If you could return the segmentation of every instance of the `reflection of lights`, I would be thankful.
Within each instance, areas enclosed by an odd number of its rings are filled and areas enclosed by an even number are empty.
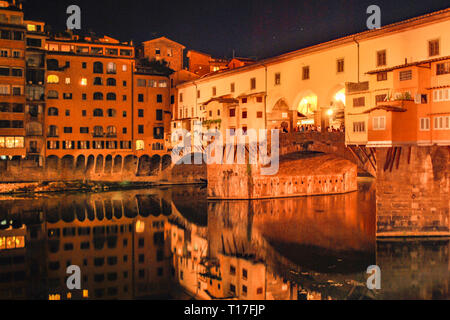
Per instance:
[[[136,222],[136,225],[135,230],[136,228],[136,233],[140,233],[144,232],[145,227],[145,223],[144,222],[139,220],[139,221]]]

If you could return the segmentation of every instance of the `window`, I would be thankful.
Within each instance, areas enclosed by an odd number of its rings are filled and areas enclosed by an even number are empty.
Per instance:
[[[387,64],[386,61],[386,50],[380,50],[382,51],[377,51],[377,66],[385,66]]]
[[[449,130],[450,128],[450,116],[440,116],[434,118],[434,129],[437,130]]]
[[[163,101],[163,96],[160,94],[158,94],[157,97],[157,103],[162,103]]]
[[[436,66],[436,75],[450,74],[450,62],[445,62],[443,63],[438,63]]]
[[[430,118],[420,118],[420,130],[423,131],[429,131],[430,129]]]
[[[242,288],[242,292],[243,296],[247,296],[247,286],[243,285]]]
[[[400,71],[399,74],[399,80],[402,81],[411,80],[412,78],[412,70],[407,70],[403,71]]]
[[[262,118],[263,116],[263,112],[259,111],[257,113],[257,118]]]
[[[435,102],[446,101],[450,101],[450,89],[441,89],[437,90],[434,90],[433,93],[433,101]]]
[[[236,293],[236,289],[234,285],[232,284],[230,284],[230,290],[234,295]]]
[[[437,40],[432,40],[428,42],[429,46],[429,56],[434,56],[439,55],[440,50],[439,41],[439,40],[435,39]]]
[[[137,86],[140,87],[146,87],[146,80],[144,79],[138,79],[137,82]]]
[[[374,117],[373,120],[373,130],[385,130],[386,128],[386,120],[385,116],[381,116],[377,117]]]
[[[107,110],[107,116],[110,117],[116,117],[116,110],[111,108]]]
[[[86,62],[82,62],[82,68],[85,69],[87,68],[87,63]]]
[[[116,86],[116,79],[112,78],[108,78],[107,81],[107,86]]]
[[[55,84],[59,83],[59,77],[56,75],[49,75],[47,78],[47,83],[50,84]]]
[[[302,80],[305,80],[310,79],[310,70],[309,66],[304,66],[302,69]]]
[[[103,110],[101,109],[95,109],[93,112],[93,116],[96,117],[103,117]]]
[[[50,125],[48,129],[48,133],[47,136],[50,137],[58,137],[58,127],[57,127],[54,125]]]
[[[212,90],[212,95],[215,96],[216,96],[217,90],[216,92],[216,87],[213,87]]]
[[[197,98],[200,98],[200,90],[197,90]]]
[[[72,93],[63,93],[63,99],[67,100],[71,100],[72,98]]]
[[[243,111],[242,114],[242,118],[245,119],[247,118],[247,111]]]
[[[48,116],[58,116],[58,109],[54,107],[50,107],[48,110]]]
[[[179,102],[183,102],[183,93],[180,93],[179,98]]]
[[[243,280],[247,280],[248,274],[248,273],[247,269],[243,268],[245,269],[242,269],[242,278]]]
[[[144,102],[144,95],[142,94],[138,94],[138,102]]]
[[[103,100],[103,93],[99,92],[95,92],[93,95],[93,99],[96,100]]]
[[[157,109],[156,112],[156,120],[158,121],[162,121],[163,119],[163,110],[159,109]]]
[[[242,104],[246,104],[248,100],[247,98],[242,98]]]
[[[114,93],[107,93],[107,100],[110,101],[115,101],[116,99],[116,94]]]
[[[365,132],[365,122],[361,121],[363,122],[353,122],[353,132]]]
[[[344,59],[338,59],[337,62],[337,73],[345,72],[344,71]]]
[[[66,110],[65,113],[66,116],[70,116],[70,110]]]
[[[72,133],[72,127],[64,127],[64,133]]]
[[[359,97],[357,98],[353,98],[353,107],[361,107],[365,106],[365,97]]]
[[[69,85],[71,83],[71,79],[68,77],[66,77],[65,80],[65,84]]]
[[[164,139],[164,127],[157,127],[153,128],[153,138],[156,139],[161,140],[159,139]]]
[[[230,109],[229,112],[229,117],[235,117],[235,115],[236,109]]]
[[[103,85],[103,79],[100,77],[95,77],[94,80],[93,84],[96,85]]]
[[[167,48],[167,56],[172,57],[173,56],[172,49],[171,48]]]
[[[377,73],[377,81],[383,81],[387,80],[387,72],[379,72],[381,73]]]
[[[88,134],[89,132],[89,127],[80,127],[80,133],[84,134]]]
[[[377,103],[386,101],[387,97],[387,95],[385,94],[379,94],[381,95],[376,95],[375,98],[375,102]]]
[[[235,275],[236,273],[236,268],[232,265],[230,265],[230,275]]]
[[[233,94],[235,91],[235,83],[231,83],[230,86],[230,90]]]
[[[161,52],[160,48],[155,48],[155,53],[156,55],[160,55],[161,53]]]
[[[144,117],[144,109],[138,109],[138,117],[142,117],[140,118]]]
[[[138,133],[140,134],[144,134],[144,126],[142,125],[138,125]]]
[[[250,83],[250,89],[252,90],[256,89],[256,78],[251,78]]]
[[[103,72],[103,64],[100,62],[94,62],[93,67],[93,73],[100,74],[104,73]]]
[[[278,85],[282,84],[281,83],[281,74],[279,73],[275,73],[275,83],[273,84]]]

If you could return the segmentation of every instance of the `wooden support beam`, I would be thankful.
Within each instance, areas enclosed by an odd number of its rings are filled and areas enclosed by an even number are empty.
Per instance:
[[[365,149],[365,146],[364,148],[360,147],[359,147],[363,154],[366,156],[374,170],[376,171],[376,166],[373,162],[370,157],[370,155],[368,155]]]
[[[390,147],[387,152],[385,160],[384,169],[385,172],[389,167],[390,160],[392,151],[392,147]]]
[[[401,157],[402,147],[398,147],[398,154],[396,164],[396,169],[400,168],[399,167],[400,159]]]
[[[392,170],[395,160],[397,153],[397,149],[399,148],[395,147],[394,146],[394,150],[393,157],[391,159],[390,168],[389,166],[389,171],[392,172]]]
[[[410,164],[411,157],[412,151],[412,146],[409,146],[408,160],[408,164]]]

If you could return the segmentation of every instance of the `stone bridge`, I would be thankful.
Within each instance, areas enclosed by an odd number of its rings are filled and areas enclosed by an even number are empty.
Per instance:
[[[364,172],[376,177],[376,159],[374,150],[365,147],[345,146],[345,132],[293,132],[280,135],[280,155],[284,155],[300,151],[305,151],[320,152],[328,154],[333,154],[357,164],[358,168],[358,172]]]

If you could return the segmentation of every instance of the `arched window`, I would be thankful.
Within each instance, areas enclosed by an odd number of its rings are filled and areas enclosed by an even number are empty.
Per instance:
[[[95,109],[93,112],[93,116],[96,117],[103,117],[103,110],[101,109]]]
[[[112,78],[108,78],[107,81],[107,86],[116,86],[116,79]]]
[[[116,64],[112,62],[110,62],[109,64],[108,62],[107,69],[107,73],[110,74],[116,74]]]
[[[114,93],[107,93],[107,100],[112,101],[112,100],[116,100],[116,94]]]
[[[111,137],[116,136],[117,132],[117,130],[115,126],[108,126],[107,129],[107,136]]]
[[[59,68],[58,60],[54,59],[48,59],[47,62],[47,70],[51,71],[58,70]]]
[[[103,93],[99,92],[95,92],[93,96],[93,99],[96,100],[103,100]]]
[[[94,129],[94,137],[102,137],[103,135],[103,127],[101,126],[95,126]]]
[[[58,91],[54,90],[49,90],[48,93],[47,97],[49,98],[47,99],[58,99]]]
[[[48,129],[48,135],[46,136],[51,137],[58,137],[58,127],[54,125],[50,125]]]
[[[93,73],[102,74],[103,72],[103,64],[100,62],[94,62],[93,67]]]
[[[116,115],[116,110],[114,109],[108,109],[107,112],[108,117],[115,117]]]
[[[94,79],[94,83],[92,84],[97,85],[103,85],[103,82],[101,77],[95,77]]]
[[[59,83],[59,77],[56,75],[48,75],[47,79],[47,83],[50,84],[55,84]]]
[[[50,107],[48,110],[48,116],[58,116],[58,109],[54,107]]]

